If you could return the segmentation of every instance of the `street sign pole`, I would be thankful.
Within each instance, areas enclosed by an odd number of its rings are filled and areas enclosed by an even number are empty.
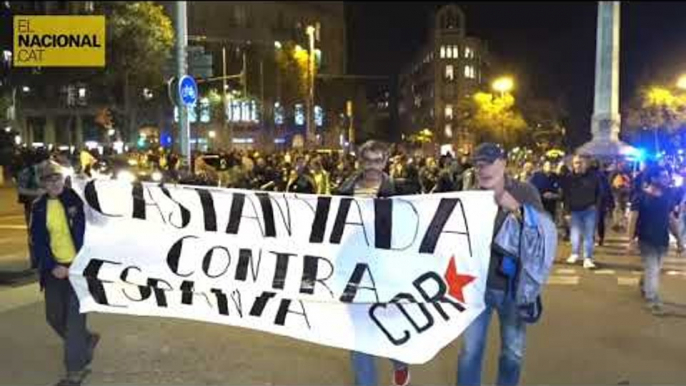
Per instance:
[[[187,38],[187,17],[186,12],[187,6],[186,1],[175,1],[176,11],[176,32],[177,50],[176,54],[177,64],[177,79],[179,79],[179,89],[181,89],[181,80],[186,76],[187,70],[186,54]],[[192,172],[191,167],[190,136],[190,129],[188,117],[188,113],[186,105],[182,100],[178,107],[179,111],[179,144],[181,157],[186,168]]]

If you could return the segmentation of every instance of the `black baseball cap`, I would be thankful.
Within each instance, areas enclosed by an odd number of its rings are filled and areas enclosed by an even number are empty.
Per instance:
[[[504,149],[499,145],[495,143],[486,142],[481,144],[476,147],[472,156],[472,163],[483,162],[492,163],[499,159],[506,159],[506,153]]]

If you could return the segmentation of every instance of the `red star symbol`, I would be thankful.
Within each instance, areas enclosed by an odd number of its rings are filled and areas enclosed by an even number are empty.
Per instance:
[[[444,276],[449,288],[449,294],[454,298],[458,300],[463,303],[465,303],[463,292],[463,288],[470,283],[476,279],[476,277],[468,275],[460,275],[457,271],[455,263],[455,259],[452,255]]]

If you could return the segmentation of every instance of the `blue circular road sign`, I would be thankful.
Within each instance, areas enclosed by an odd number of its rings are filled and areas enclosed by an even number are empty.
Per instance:
[[[181,102],[185,105],[188,106],[194,105],[197,101],[198,97],[198,90],[196,82],[191,76],[186,75],[182,77],[179,83],[179,94]]]

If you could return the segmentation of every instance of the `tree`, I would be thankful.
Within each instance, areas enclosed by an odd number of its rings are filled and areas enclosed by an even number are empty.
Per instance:
[[[523,139],[524,144],[529,147],[537,149],[544,152],[552,148],[560,148],[564,147],[564,136],[566,132],[564,122],[566,113],[560,104],[554,101],[529,98],[521,101],[521,108],[522,114],[528,126]]]
[[[164,83],[162,68],[171,55],[171,50],[174,44],[174,32],[171,21],[164,13],[162,6],[156,5],[152,2],[103,2],[103,9],[108,21],[107,28],[107,65],[104,75],[104,83],[111,87],[121,87],[124,105],[124,114],[127,118],[128,133],[132,133],[136,125],[136,110],[132,101],[141,99],[143,88],[159,89]]]
[[[640,136],[642,132],[649,130],[653,133],[656,152],[660,150],[660,136],[677,139],[683,134],[681,129],[686,125],[686,94],[678,94],[666,87],[658,86],[650,86],[640,90],[638,95],[631,101],[625,113],[625,121],[628,131],[635,136]]]
[[[276,57],[279,87],[279,95],[281,103],[287,106],[292,106],[296,103],[304,103],[308,94],[308,52],[290,41],[284,43],[281,48],[277,50]]]
[[[508,93],[498,96],[488,93],[478,92],[471,98],[464,99],[457,104],[458,118],[462,126],[475,135],[477,143],[485,141],[494,141],[502,143],[507,147],[515,145],[521,138],[527,125],[521,114],[514,107],[514,97]]]

